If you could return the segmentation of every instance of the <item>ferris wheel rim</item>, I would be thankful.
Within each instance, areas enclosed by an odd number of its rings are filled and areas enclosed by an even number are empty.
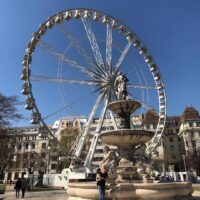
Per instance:
[[[135,37],[131,39],[131,46],[132,44],[133,46],[136,41],[140,43],[138,48],[137,45],[139,44],[136,44],[135,48],[139,49],[139,54],[141,54],[145,60],[145,61],[149,67],[150,72],[151,71],[156,87],[157,93],[158,91],[159,107],[159,118],[156,132],[153,138],[150,143],[151,143],[149,148],[147,148],[147,153],[152,153],[152,152],[156,147],[161,138],[163,132],[166,119],[166,95],[165,88],[163,82],[161,78],[160,72],[153,57],[152,57],[150,52],[146,47],[140,37],[133,32],[132,29],[125,25],[119,20],[103,12],[92,9],[86,8],[71,8],[73,9],[68,9],[60,12],[48,18],[45,22],[40,25],[40,27],[31,40],[27,48],[30,51],[24,55],[27,57],[22,61],[26,61],[26,65],[23,66],[29,70],[26,71],[29,71],[30,67],[30,61],[32,57],[32,53],[33,53],[32,49],[34,49],[37,44],[37,43],[41,38],[46,31],[43,33],[43,28],[48,29],[47,24],[49,22],[53,19],[54,21],[56,17],[63,16],[63,15],[68,12],[72,12],[72,14],[71,18],[75,18],[74,15],[76,11],[80,11],[81,13],[81,17],[83,20],[83,14],[86,10],[92,13],[91,15],[95,13],[96,12],[101,15],[101,19],[98,21],[102,21],[102,16],[105,16],[109,18],[110,22],[112,21],[110,20],[115,20],[119,23],[117,26],[118,30],[121,24],[126,30],[125,37]],[[30,75],[28,74],[27,80],[24,80],[28,85],[30,88],[30,93],[26,97],[30,96],[34,100],[34,96],[32,92]],[[32,112],[36,112],[40,114],[39,110],[36,104],[35,104],[33,110],[32,108]],[[46,126],[45,122],[44,122],[41,117],[42,124]],[[119,68],[116,68],[115,73],[117,73],[118,69]],[[55,21],[53,26],[57,23]],[[157,77],[157,81],[156,82],[155,77]],[[39,35],[39,39],[37,38]],[[36,38],[34,37],[37,36]]]

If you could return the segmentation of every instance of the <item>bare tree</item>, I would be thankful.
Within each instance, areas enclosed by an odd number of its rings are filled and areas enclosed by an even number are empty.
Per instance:
[[[6,96],[1,93],[0,94],[0,127],[4,127],[4,128],[11,125],[12,122],[23,118],[23,117],[19,112],[17,106],[21,105],[21,102],[20,102],[18,97],[16,96]]]
[[[199,175],[200,177],[200,148],[198,147],[199,148],[195,148],[191,151],[188,151],[187,153],[186,162],[189,170],[191,171],[195,171],[198,177]]]
[[[14,153],[13,155],[15,148],[15,137],[7,132],[9,130],[5,129],[1,129],[0,132],[0,174],[1,174],[6,170],[7,170],[12,167],[12,163],[14,158]]]
[[[13,121],[19,120],[23,118],[23,117],[19,112],[17,106],[21,104],[17,96],[6,96],[1,93],[0,94],[0,173],[2,173],[6,170],[12,165],[13,155],[15,148],[15,144],[16,138],[14,133],[13,135],[9,128]]]
[[[63,156],[65,159],[60,163],[60,167],[58,168],[61,168],[68,167],[70,163],[70,158],[68,157],[72,156],[70,154],[70,150],[79,133],[79,129],[72,127],[68,127],[61,131],[60,149],[60,156]]]

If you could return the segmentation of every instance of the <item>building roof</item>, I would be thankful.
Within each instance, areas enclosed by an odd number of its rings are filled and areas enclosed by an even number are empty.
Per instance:
[[[171,126],[176,126],[180,125],[181,121],[181,117],[179,116],[167,116],[166,123],[166,125]]]
[[[159,117],[159,116],[157,112],[153,110],[148,110],[144,116],[143,121],[145,123],[151,123],[156,122],[157,124]],[[181,120],[181,117],[179,116],[167,116],[166,123],[168,124],[179,125]]]
[[[152,110],[148,110],[144,116],[143,121],[144,123],[153,122],[158,122],[159,117],[157,112],[151,109]]]
[[[181,116],[181,122],[185,121],[194,120],[200,120],[199,112],[194,108],[192,106],[190,107],[186,107],[182,115]]]

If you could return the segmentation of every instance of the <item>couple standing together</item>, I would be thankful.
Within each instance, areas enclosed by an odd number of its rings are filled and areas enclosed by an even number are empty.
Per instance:
[[[105,191],[106,181],[108,177],[108,173],[106,171],[104,167],[101,168],[103,169],[98,168],[97,170],[96,177],[97,185],[99,192],[99,200],[105,200]]]
[[[19,197],[20,190],[22,190],[22,197],[23,199],[25,195],[25,191],[27,187],[27,182],[25,178],[20,179],[19,177],[15,184],[14,188],[16,191],[16,197]]]

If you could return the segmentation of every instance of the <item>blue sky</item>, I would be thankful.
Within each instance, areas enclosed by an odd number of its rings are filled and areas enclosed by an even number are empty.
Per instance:
[[[168,115],[180,115],[183,111],[186,105],[191,105],[200,111],[200,89],[199,91],[200,81],[200,1],[196,0],[115,0],[64,0],[54,0],[49,1],[45,0],[0,0],[0,15],[1,19],[0,40],[1,47],[0,50],[0,91],[6,95],[19,95],[21,100],[24,101],[24,97],[20,94],[22,83],[20,76],[22,68],[21,63],[27,44],[31,37],[32,32],[36,31],[40,23],[45,21],[49,17],[60,11],[78,7],[96,9],[109,14],[117,18],[136,32],[144,42],[151,52],[157,63],[161,72],[166,87],[168,107]],[[39,100],[41,105],[47,104],[48,97],[44,96]],[[21,113],[28,117],[30,112],[25,111],[23,107],[19,107]],[[28,121],[23,122],[19,122],[15,125],[29,125]],[[69,115],[64,112],[63,115]]]

